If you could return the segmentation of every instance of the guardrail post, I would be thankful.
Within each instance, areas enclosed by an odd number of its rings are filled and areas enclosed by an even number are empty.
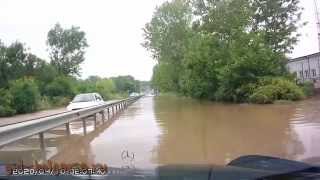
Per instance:
[[[94,129],[98,128],[97,127],[97,114],[94,114]]]
[[[82,118],[83,130],[84,135],[88,134],[87,133],[86,125],[86,121],[85,118]]]
[[[70,127],[70,123],[69,122],[65,124],[66,126],[66,132],[68,136],[71,134]]]
[[[107,111],[107,117],[109,121],[110,118],[110,108],[108,106]]]
[[[40,145],[41,157],[43,161],[46,161],[46,155],[45,144],[44,133],[42,132],[40,133],[39,134],[39,139]]]
[[[104,111],[101,111],[102,119],[103,123],[105,119],[105,116]]]
[[[45,147],[44,134],[42,131],[40,134],[39,132],[39,136],[40,146],[41,152],[44,152],[45,151]]]

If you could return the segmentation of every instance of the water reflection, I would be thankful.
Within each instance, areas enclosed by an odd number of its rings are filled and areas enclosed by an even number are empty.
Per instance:
[[[304,153],[298,154],[295,159],[312,163],[320,164],[320,143],[319,145],[320,139],[320,97],[316,97],[307,101],[302,102],[297,105],[296,110],[291,119],[290,125],[291,131],[295,133],[297,138],[299,138],[304,148]]]
[[[102,163],[118,167],[137,167],[142,168],[153,167],[160,164],[212,164],[223,165],[240,156],[252,154],[268,155],[296,160],[301,160],[310,162],[319,161],[319,153],[320,127],[319,110],[320,99],[316,98],[295,104],[269,105],[264,106],[254,105],[242,105],[222,104],[170,97],[148,97],[138,101],[106,123],[99,125],[95,130],[92,121],[88,122],[87,135],[83,136],[82,123],[78,122],[71,124],[72,136],[67,136],[63,126],[45,133],[46,147],[45,157],[42,156],[39,146],[38,135],[17,142],[0,149],[0,161],[9,163],[23,161],[30,164],[35,160],[52,160],[66,163],[81,162],[89,164]],[[123,154],[127,154],[130,159],[123,158]]]
[[[267,106],[245,105],[234,105],[218,104],[188,100],[182,100],[169,98],[167,99],[161,98],[155,100],[155,113],[158,121],[165,133],[164,133],[158,148],[158,159],[161,164],[189,163],[204,164],[210,163],[219,164],[226,164],[231,160],[243,155],[256,154],[277,156],[291,159],[304,152],[303,146],[294,132],[291,132],[290,123],[290,116],[294,113],[295,107],[291,105],[273,105]],[[288,146],[293,146],[288,152],[287,148]]]
[[[108,128],[109,128],[118,116],[116,115],[106,123],[103,124],[100,116],[100,121],[98,121],[98,126],[95,130],[92,116],[87,121],[87,133],[84,137],[82,123],[80,121],[71,123],[71,135],[67,134],[65,127],[59,127],[44,133],[46,134],[44,135],[45,141],[45,151],[41,151],[40,146],[39,140],[39,136],[35,135],[18,141],[11,144],[7,145],[0,149],[0,158],[1,162],[8,163],[17,163],[23,161],[24,164],[31,164],[36,161],[40,162],[45,162],[48,160],[52,160],[56,162],[73,163],[77,162],[81,162],[89,164],[95,164],[92,157],[93,155],[90,151],[90,143],[98,136]]]

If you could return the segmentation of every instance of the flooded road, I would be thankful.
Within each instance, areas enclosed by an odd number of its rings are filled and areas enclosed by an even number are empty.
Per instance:
[[[260,105],[250,105],[244,104],[238,105],[207,102],[171,97],[145,97],[134,103],[129,108],[117,115],[107,123],[99,125],[98,129],[94,130],[92,122],[88,122],[88,133],[84,136],[82,132],[82,124],[78,121],[71,125],[72,133],[70,137],[66,136],[64,126],[45,133],[46,143],[46,153],[40,152],[38,137],[34,136],[6,146],[0,149],[0,161],[10,163],[22,160],[28,164],[35,160],[51,160],[68,163],[75,162],[84,162],[89,164],[100,163],[118,167],[127,167],[148,168],[164,164],[210,164],[223,165],[240,156],[257,154],[266,155],[310,162],[320,162],[320,123],[320,97],[292,104]]]

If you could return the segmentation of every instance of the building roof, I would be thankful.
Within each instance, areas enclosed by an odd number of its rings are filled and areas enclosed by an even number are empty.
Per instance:
[[[308,58],[320,56],[320,52],[316,52],[318,53],[315,53],[308,55],[303,56],[295,58],[289,60],[288,62],[293,62],[300,61],[304,60]]]

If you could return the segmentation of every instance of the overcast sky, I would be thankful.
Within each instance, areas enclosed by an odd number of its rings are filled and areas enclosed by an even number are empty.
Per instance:
[[[80,26],[81,29],[86,32],[87,39],[90,46],[87,50],[86,60],[82,65],[82,77],[84,78],[90,75],[98,75],[102,77],[108,77],[129,74],[140,80],[150,80],[152,73],[152,68],[155,63],[150,56],[150,53],[144,49],[141,45],[143,41],[143,33],[142,29],[146,23],[150,20],[156,6],[160,4],[166,0],[59,0],[1,0],[0,11],[0,39],[7,44],[11,43],[17,40],[25,43],[31,52],[43,58],[48,60],[48,55],[45,42],[48,30],[53,27],[55,23],[59,22],[63,27],[69,27],[72,25]],[[307,25],[299,30],[302,36],[291,57],[296,57],[313,53],[318,51],[317,36],[313,0],[302,0],[301,5],[305,8],[302,19],[309,22]]]

